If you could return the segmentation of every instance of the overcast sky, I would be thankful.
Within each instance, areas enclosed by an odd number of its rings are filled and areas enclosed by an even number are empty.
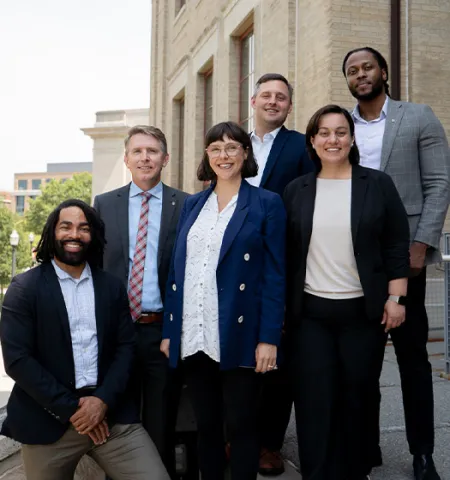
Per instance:
[[[96,111],[106,110],[149,107],[150,73],[151,0],[79,0],[72,2],[57,0],[16,0],[1,2],[0,17],[0,190],[13,190],[13,173],[36,171],[44,171],[48,162],[92,161],[92,141],[81,132],[79,128],[94,126]]]

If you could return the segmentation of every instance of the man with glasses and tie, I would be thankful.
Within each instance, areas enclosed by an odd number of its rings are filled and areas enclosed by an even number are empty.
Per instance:
[[[169,473],[174,476],[174,458],[172,437],[174,432],[176,418],[176,405],[169,396],[170,385],[167,359],[160,350],[165,289],[178,220],[184,200],[187,194],[161,183],[161,171],[169,162],[166,135],[156,127],[139,125],[131,128],[125,140],[125,150],[124,161],[132,176],[131,184],[97,196],[94,201],[94,207],[105,223],[107,243],[103,259],[104,269],[122,279],[128,290],[131,314],[136,326],[137,338],[137,379],[139,383],[142,406],[142,422],[159,451]]]

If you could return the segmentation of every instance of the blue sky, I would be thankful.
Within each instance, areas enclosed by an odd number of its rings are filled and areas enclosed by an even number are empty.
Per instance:
[[[13,2],[1,2],[0,15],[0,190],[12,190],[14,173],[45,170],[47,162],[92,161],[92,141],[81,132],[79,128],[94,126],[95,111],[149,107],[150,74],[151,0],[79,0],[72,2],[57,0],[17,0]]]

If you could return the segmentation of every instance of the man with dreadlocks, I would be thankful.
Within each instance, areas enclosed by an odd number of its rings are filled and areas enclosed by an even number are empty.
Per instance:
[[[37,249],[37,259],[40,265],[14,278],[4,298],[0,327],[0,335],[6,372],[15,382],[7,407],[7,415],[1,433],[22,443],[23,462],[28,480],[59,480],[73,477],[77,465],[83,454],[89,454],[113,480],[169,479],[155,446],[139,421],[139,411],[126,390],[134,353],[134,330],[129,310],[127,293],[121,281],[97,268],[105,246],[104,225],[95,210],[80,200],[67,200],[57,207],[49,216]]]

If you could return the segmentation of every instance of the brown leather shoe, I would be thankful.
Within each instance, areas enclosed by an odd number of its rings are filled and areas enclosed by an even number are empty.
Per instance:
[[[264,476],[277,476],[283,474],[285,470],[284,466],[284,462],[280,452],[278,451],[270,451],[266,448],[262,448],[260,453],[259,468],[259,473]]]

